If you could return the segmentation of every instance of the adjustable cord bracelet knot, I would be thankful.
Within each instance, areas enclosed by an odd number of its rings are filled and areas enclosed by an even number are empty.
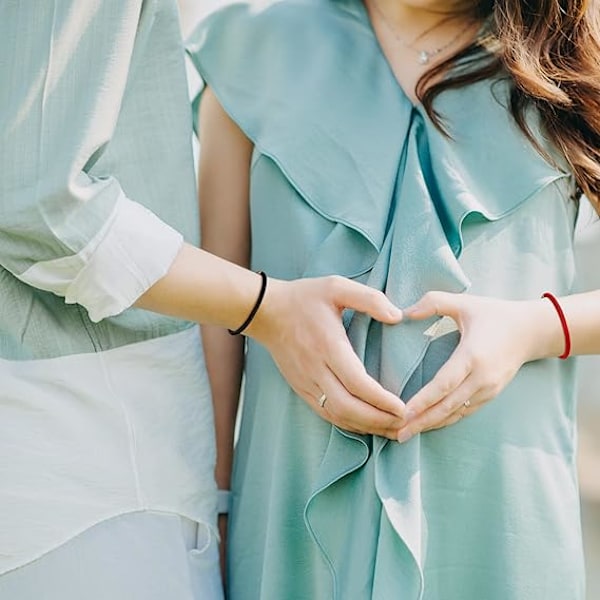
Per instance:
[[[563,331],[565,342],[564,351],[558,358],[564,360],[569,357],[571,350],[571,338],[567,320],[566,319],[564,312],[557,298],[551,292],[545,292],[541,297],[548,299],[553,305],[558,315]]]
[[[267,275],[262,271],[258,271],[257,274],[261,276],[261,287],[256,301],[246,320],[242,324],[240,327],[235,330],[228,329],[229,334],[233,336],[241,334],[251,323],[255,317],[261,305],[265,295],[267,286]]]

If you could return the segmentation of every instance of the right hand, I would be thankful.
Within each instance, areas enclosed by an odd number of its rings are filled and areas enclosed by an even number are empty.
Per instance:
[[[366,313],[375,319],[388,324],[398,324],[402,319],[402,311],[394,306],[382,292],[342,277],[332,276],[320,278],[285,281],[270,279],[264,301],[254,320],[245,333],[266,347],[271,354],[282,374],[292,388],[320,417],[341,428],[352,432],[374,434],[395,440],[399,429],[405,424],[405,405],[398,397],[386,390],[370,376],[352,348],[342,322],[342,312],[347,308]],[[318,402],[323,393],[328,398],[322,408]]]

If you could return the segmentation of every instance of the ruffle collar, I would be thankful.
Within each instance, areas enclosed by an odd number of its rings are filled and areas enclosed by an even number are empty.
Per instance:
[[[378,253],[382,247],[402,150],[415,115],[423,122],[430,161],[423,165],[444,195],[439,199],[440,217],[454,253],[460,252],[460,225],[467,215],[475,212],[491,220],[509,213],[548,182],[564,175],[544,160],[507,116],[508,85],[502,81],[477,83],[459,91],[448,91],[438,98],[436,108],[451,125],[452,138],[448,138],[434,126],[421,106],[414,106],[397,83],[382,52],[360,0],[271,0],[254,3],[235,3],[217,11],[200,24],[189,41],[188,52],[204,81],[211,87],[226,110],[262,153],[272,158],[304,199],[327,219],[344,224],[364,237]]]

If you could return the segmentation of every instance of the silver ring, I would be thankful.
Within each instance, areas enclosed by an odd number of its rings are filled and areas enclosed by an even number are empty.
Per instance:
[[[327,395],[324,393],[323,392],[317,401],[320,407],[323,409],[327,400]]]
[[[467,409],[471,406],[471,402],[468,398],[464,403],[463,405],[465,409]]]

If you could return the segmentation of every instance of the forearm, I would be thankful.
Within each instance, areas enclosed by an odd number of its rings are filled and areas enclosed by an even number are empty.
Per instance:
[[[203,323],[202,331],[205,360],[209,377],[213,401],[217,448],[216,482],[220,489],[229,489],[233,450],[235,422],[238,406],[243,365],[243,354],[244,342],[241,336],[231,337],[225,328],[233,329],[243,322],[254,303],[260,286],[260,279],[256,274],[205,251],[185,245],[168,273],[136,302],[138,307]]]
[[[567,322],[571,339],[571,355],[588,354],[600,354],[600,290],[588,292],[558,298]],[[531,338],[532,344],[532,359],[561,356],[565,348],[565,336],[556,310],[548,299],[539,299],[529,303],[531,307],[530,315],[532,327],[534,334]]]
[[[600,289],[594,291],[573,295],[559,299],[563,309],[570,330],[572,342],[572,354],[600,354]]]
[[[207,252],[186,244],[176,258],[167,274],[138,299],[135,305],[140,308],[189,320],[234,329],[244,321],[255,302],[260,289],[261,281],[258,275]]]
[[[212,326],[203,326],[202,332],[205,357],[210,383],[213,401],[216,434],[217,456],[215,475],[219,489],[229,489],[233,457],[235,425],[239,401],[244,358],[244,349],[243,338],[230,336],[224,329]]]

